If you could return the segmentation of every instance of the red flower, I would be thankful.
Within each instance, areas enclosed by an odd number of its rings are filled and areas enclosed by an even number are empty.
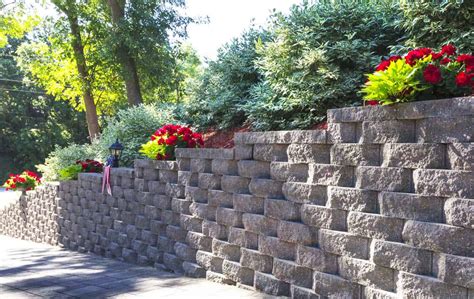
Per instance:
[[[167,145],[175,145],[178,139],[177,136],[173,135],[172,135],[168,137],[165,141]]]
[[[383,71],[387,69],[392,61],[396,61],[402,58],[400,57],[402,56],[395,55],[397,56],[392,56],[388,59],[386,60],[382,60],[380,64],[377,66],[376,71]]]
[[[465,73],[466,72],[460,72],[456,77],[455,82],[456,80],[456,85],[461,86],[459,87],[467,86],[471,84],[471,80],[474,75],[470,75]]]
[[[445,65],[451,62],[452,62],[452,60],[446,57],[446,58],[441,59],[440,63],[441,65]]]
[[[458,62],[463,63],[467,66],[470,67],[474,66],[474,56],[472,55],[466,54],[462,54],[458,56],[456,60]]]
[[[449,56],[454,55],[455,55],[456,51],[456,47],[454,45],[448,44],[449,45],[445,45],[442,47],[441,54],[445,54]]]
[[[419,48],[411,51],[406,55],[405,59],[406,63],[413,66],[414,65],[415,65],[417,60],[425,57],[426,56],[431,54],[432,52],[432,50],[428,48]]]
[[[432,60],[437,60],[441,58],[442,57],[442,53],[432,53],[431,56],[432,56]]]
[[[436,84],[440,82],[442,78],[441,75],[440,69],[437,67],[431,64],[429,64],[425,69],[423,72],[423,76],[426,82],[430,83],[431,84]]]

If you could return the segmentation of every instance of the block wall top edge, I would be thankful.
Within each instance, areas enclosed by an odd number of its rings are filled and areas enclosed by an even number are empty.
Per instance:
[[[348,108],[331,109],[327,111],[328,118],[328,122],[350,122],[373,121],[405,119],[415,119],[441,117],[453,117],[470,115],[474,115],[474,96],[463,97],[435,100],[404,103],[386,106],[346,107]]]
[[[102,173],[79,173],[78,178],[79,181],[85,181],[96,182],[100,182],[102,178]]]
[[[209,148],[178,148],[175,150],[176,158],[185,158],[208,159],[215,159],[230,160],[234,159],[234,149]]]
[[[136,159],[134,162],[134,167],[137,168],[148,168],[152,169],[171,170],[177,170],[178,166],[176,161],[165,161],[161,160],[141,159]]]
[[[235,133],[234,138],[235,144],[286,144],[299,143],[303,144],[312,143],[323,144],[327,142],[326,135],[326,130],[294,130],[292,131],[277,131],[257,132],[253,132]]]

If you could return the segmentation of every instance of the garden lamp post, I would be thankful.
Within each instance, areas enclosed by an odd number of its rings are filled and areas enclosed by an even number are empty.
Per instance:
[[[113,159],[111,167],[114,168],[118,168],[119,166],[119,160],[122,154],[123,149],[124,149],[123,145],[119,142],[118,137],[115,142],[109,148],[110,153]]]

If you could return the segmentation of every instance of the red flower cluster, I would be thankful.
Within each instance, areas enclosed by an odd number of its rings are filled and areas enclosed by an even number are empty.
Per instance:
[[[103,164],[97,161],[89,159],[84,160],[86,161],[77,160],[76,163],[76,164],[80,164],[82,168],[82,172],[95,173],[101,173],[103,170]]]
[[[3,186],[8,190],[14,190],[23,189],[27,191],[30,190],[34,189],[39,183],[40,185],[41,180],[38,174],[28,170],[25,170],[23,173],[19,174],[9,174],[9,177]]]
[[[401,56],[395,55],[396,56],[391,56],[390,58],[386,60],[382,60],[380,64],[376,67],[376,71],[383,71],[387,69],[392,61],[396,61],[402,58]]]

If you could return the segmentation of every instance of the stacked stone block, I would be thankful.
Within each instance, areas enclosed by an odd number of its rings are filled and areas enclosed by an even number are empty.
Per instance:
[[[298,298],[469,298],[474,296],[474,216],[473,132],[474,98],[463,98],[403,104],[387,107],[360,107],[330,110],[328,114],[328,130],[236,133],[234,149],[177,149],[174,162],[137,160],[134,169],[114,169],[112,173],[112,196],[101,194],[101,174],[81,174],[77,182],[61,182],[59,187],[49,186],[27,194],[28,198],[0,211],[0,233],[61,245],[74,250],[87,251],[137,264],[165,268],[191,276],[257,290],[271,295]]]

